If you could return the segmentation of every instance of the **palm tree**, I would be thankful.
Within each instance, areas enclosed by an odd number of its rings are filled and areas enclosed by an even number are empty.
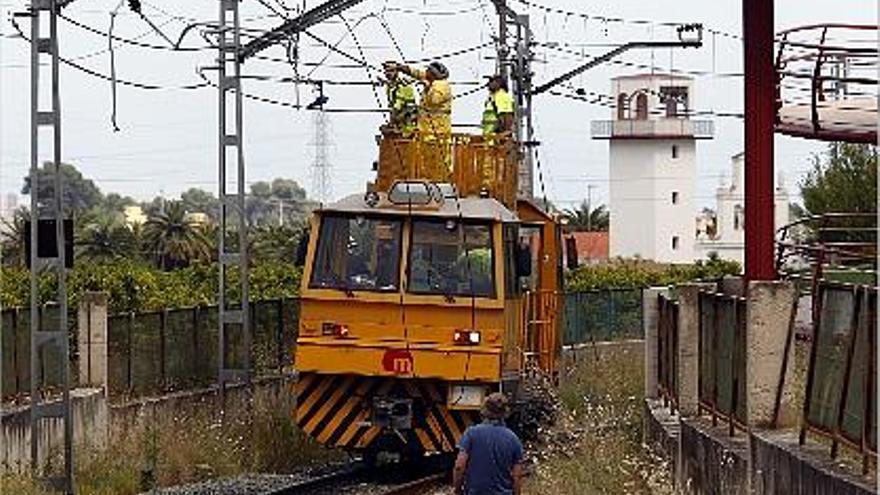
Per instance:
[[[29,220],[30,214],[28,209],[24,207],[20,207],[13,213],[12,218],[0,220],[0,253],[2,253],[2,265],[13,266],[25,266],[26,262],[25,257],[25,223]]]
[[[82,226],[77,237],[77,252],[78,256],[90,261],[97,262],[109,261],[133,256],[139,250],[133,232],[118,219],[112,216],[103,215],[98,217]]]
[[[163,210],[150,215],[144,227],[144,233],[146,248],[160,268],[167,270],[184,267],[197,260],[209,260],[211,255],[210,248],[210,242],[206,236],[200,224],[188,218],[182,203],[178,202],[168,202]]]
[[[577,231],[607,231],[609,227],[609,213],[605,205],[601,205],[591,209],[585,200],[578,208],[564,210],[563,214],[568,220],[568,226],[570,230]]]

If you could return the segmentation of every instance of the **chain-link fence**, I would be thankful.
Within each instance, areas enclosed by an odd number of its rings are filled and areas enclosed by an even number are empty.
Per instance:
[[[563,316],[563,344],[569,345],[593,342],[626,339],[640,339],[644,336],[642,324],[642,289],[604,289],[566,293],[564,297]]]
[[[31,335],[30,331],[31,315],[29,310],[20,308],[10,308],[0,312],[0,337],[2,344],[2,398],[13,398],[30,392],[31,375],[30,364]],[[63,384],[61,350],[56,346],[44,346],[39,358],[38,371],[43,378],[42,383],[46,388],[59,387]],[[55,331],[58,327],[59,309],[58,305],[48,305],[40,308],[39,319],[39,330]],[[76,312],[71,310],[68,314],[68,330],[71,341],[71,384],[77,384],[76,351]]]

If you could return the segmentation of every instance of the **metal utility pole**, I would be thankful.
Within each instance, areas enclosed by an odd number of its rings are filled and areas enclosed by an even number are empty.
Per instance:
[[[63,195],[64,183],[61,172],[61,113],[59,83],[58,11],[64,5],[56,0],[33,0],[28,13],[31,19],[31,145],[30,182],[30,383],[31,469],[37,473],[41,462],[40,441],[43,437],[41,430],[42,420],[61,418],[63,422],[63,447],[64,467],[61,476],[47,476],[50,484],[67,494],[74,493],[73,474],[72,423],[70,393],[70,369],[66,280],[65,233]],[[52,197],[41,197],[41,186],[39,179],[40,127],[52,128],[53,169]],[[43,382],[41,356],[61,359],[62,400],[45,403],[42,394]],[[57,283],[52,306],[58,309],[57,320],[48,317],[50,306],[41,307],[38,286],[39,275],[46,272],[54,273]],[[46,111],[40,100],[41,87],[39,75],[41,54],[49,56],[51,69],[51,100]],[[48,17],[48,37],[41,32],[41,21]],[[46,246],[51,240],[53,229],[55,239],[54,254],[51,246]],[[45,352],[53,347],[61,352]],[[45,329],[54,322],[55,330]]]
[[[493,0],[499,19],[499,31],[497,43],[497,57],[496,72],[507,80],[510,76],[515,103],[515,122],[514,137],[519,146],[518,150],[523,156],[518,173],[519,197],[530,199],[533,197],[534,167],[533,147],[535,146],[532,113],[532,81],[531,62],[533,58],[532,48],[532,34],[529,23],[529,16],[517,14],[506,5],[506,0]],[[516,42],[513,60],[510,60],[510,53],[508,45],[508,26],[513,26],[515,30]]]
[[[251,382],[251,350],[252,338],[250,324],[247,237],[247,226],[245,183],[245,164],[243,146],[243,96],[241,90],[241,62],[238,55],[241,48],[239,6],[240,0],[219,0],[218,53],[218,106],[219,114],[218,159],[219,200],[220,204],[218,238],[219,281],[218,308],[218,378],[221,401],[225,401],[225,389],[228,382]],[[241,331],[244,355],[237,367],[230,367],[227,343],[231,331]],[[234,302],[228,293],[229,274],[232,268],[237,268],[240,293]],[[227,189],[230,175],[235,176],[236,188],[231,194]],[[227,238],[232,239],[237,234],[238,242],[233,246],[227,246]]]
[[[507,65],[508,61],[507,30],[508,16],[509,11],[505,0],[493,0],[499,17],[498,36],[496,49],[497,53],[496,68],[496,73],[507,79],[508,75],[508,69]]]
[[[532,198],[534,194],[534,154],[533,149],[536,144],[534,138],[532,103],[532,79],[531,62],[534,56],[531,50],[532,42],[532,35],[528,15],[515,15],[513,18],[516,30],[516,41],[513,79],[516,105],[515,112],[515,134],[523,156],[519,172],[519,196],[525,198]]]
[[[774,2],[770,0],[743,0],[744,67],[745,71],[744,102],[747,111],[745,117],[745,217],[745,275],[747,280],[774,280],[776,276],[774,261],[774,148],[775,114],[774,21]]]

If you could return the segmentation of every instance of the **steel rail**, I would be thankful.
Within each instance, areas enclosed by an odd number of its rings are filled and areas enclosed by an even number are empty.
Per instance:
[[[332,488],[346,485],[361,479],[363,472],[363,468],[351,467],[345,469],[316,477],[307,479],[267,493],[266,495],[297,495],[321,493]]]
[[[447,473],[439,473],[430,475],[423,478],[408,482],[391,488],[382,492],[382,495],[422,495],[435,488],[439,488],[446,485]]]

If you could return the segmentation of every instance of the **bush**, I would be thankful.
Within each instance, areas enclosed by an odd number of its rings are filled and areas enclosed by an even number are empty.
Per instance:
[[[652,286],[667,286],[692,281],[715,281],[726,275],[736,275],[740,273],[740,265],[735,262],[713,257],[706,261],[701,260],[689,265],[671,265],[636,259],[618,259],[603,264],[583,266],[566,274],[565,281],[565,290],[571,292],[610,288],[638,288]]]
[[[151,310],[212,304],[216,302],[218,283],[218,264],[197,264],[178,270],[165,272],[140,262],[129,260],[121,260],[107,263],[76,267],[69,272],[67,280],[68,302],[71,308],[75,308],[82,293],[90,291],[106,291],[109,295],[110,313]],[[296,296],[299,291],[301,269],[290,263],[265,261],[251,268],[250,277],[250,299],[264,299]],[[24,307],[29,304],[30,290],[28,269],[16,267],[1,267],[0,272],[0,307]],[[38,286],[40,301],[48,301],[53,297],[57,280],[47,272],[40,276]],[[237,270],[231,270],[228,279],[229,297],[236,298],[240,295]]]

